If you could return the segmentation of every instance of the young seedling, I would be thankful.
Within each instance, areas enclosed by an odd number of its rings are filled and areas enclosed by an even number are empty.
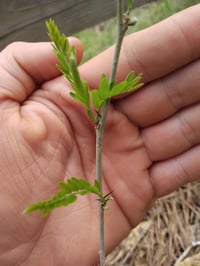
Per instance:
[[[84,179],[73,177],[69,177],[67,181],[59,183],[59,192],[50,199],[32,204],[24,210],[25,214],[35,211],[40,211],[44,217],[56,208],[74,203],[77,199],[77,195],[87,195],[91,193],[98,195],[99,207],[99,220],[100,242],[100,265],[103,266],[105,262],[104,233],[104,210],[107,209],[107,203],[112,197],[112,191],[106,195],[103,194],[102,183],[102,145],[107,114],[110,102],[113,97],[132,92],[138,89],[143,85],[141,82],[142,75],[140,74],[136,76],[134,71],[130,72],[124,81],[117,83],[115,80],[116,71],[122,42],[128,26],[133,25],[137,22],[136,17],[130,18],[130,12],[133,4],[133,0],[127,0],[127,11],[123,14],[122,0],[117,0],[118,31],[115,51],[111,73],[109,79],[103,73],[98,88],[91,91],[89,89],[89,85],[81,79],[76,60],[76,52],[74,47],[70,47],[67,39],[65,35],[60,33],[58,28],[52,19],[46,22],[49,37],[52,41],[53,48],[59,63],[57,67],[63,74],[70,83],[73,90],[70,94],[73,99],[84,106],[89,118],[93,121],[96,134],[96,176],[92,185]]]

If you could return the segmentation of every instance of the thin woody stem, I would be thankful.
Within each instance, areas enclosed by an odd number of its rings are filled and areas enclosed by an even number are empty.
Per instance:
[[[110,101],[108,99],[104,104],[102,113],[97,127],[96,128],[96,177],[99,182],[101,191],[102,194],[102,146],[104,133],[105,123],[108,111],[108,109]],[[124,24],[123,19],[123,15],[122,0],[118,0],[117,3],[117,12],[118,26],[118,30],[115,51],[112,66],[112,68],[109,80],[110,85],[114,82],[117,70],[117,66],[118,64],[121,47],[124,36],[127,29],[127,25]],[[99,253],[100,257],[100,266],[104,266],[105,264],[105,257],[104,224],[104,209],[101,200],[99,202],[99,223],[100,245],[100,249]]]
[[[103,127],[97,127],[96,130],[96,177],[99,182],[100,188],[101,194],[102,192],[102,147],[103,131]],[[99,203],[99,228],[100,246],[99,252],[100,262],[100,266],[104,266],[105,264],[105,250],[104,231],[104,211],[102,207],[102,203],[100,198]]]

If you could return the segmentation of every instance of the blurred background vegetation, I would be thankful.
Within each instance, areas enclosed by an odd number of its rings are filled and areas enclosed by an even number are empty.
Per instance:
[[[130,27],[128,33],[135,32],[150,26],[168,17],[177,12],[195,4],[200,3],[200,0],[158,0],[142,6],[138,8],[134,9],[133,14],[138,18],[138,22],[135,27]],[[75,34],[76,37],[80,38],[84,46],[84,55],[83,62],[86,61],[95,55],[104,50],[115,42],[116,34],[116,18],[113,18],[98,25]]]

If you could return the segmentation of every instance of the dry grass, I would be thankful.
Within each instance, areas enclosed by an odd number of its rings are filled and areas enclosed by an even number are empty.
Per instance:
[[[130,234],[107,258],[106,266],[200,266],[200,182],[186,185],[177,191],[164,198],[160,199],[149,212],[142,223],[136,228],[132,230]]]

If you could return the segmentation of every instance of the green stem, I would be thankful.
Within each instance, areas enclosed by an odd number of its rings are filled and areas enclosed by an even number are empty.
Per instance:
[[[108,111],[110,100],[107,100],[104,104],[102,113],[97,127],[96,128],[96,177],[99,182],[102,193],[102,146],[105,124],[105,123]],[[122,0],[118,0],[117,3],[117,10],[118,26],[118,30],[115,51],[113,61],[112,68],[109,80],[110,85],[112,84],[115,79],[119,58],[121,47],[122,42],[126,31],[128,26],[124,24],[123,19],[123,15]],[[99,223],[100,245],[100,266],[104,266],[105,264],[105,253],[104,232],[104,209],[102,205],[101,198],[99,201]]]
[[[112,84],[115,78],[118,64],[121,47],[123,39],[127,29],[127,25],[124,24],[123,19],[123,13],[122,0],[118,0],[117,3],[117,20],[118,26],[117,37],[115,51],[113,60],[113,64],[111,73],[109,81],[111,85]]]

